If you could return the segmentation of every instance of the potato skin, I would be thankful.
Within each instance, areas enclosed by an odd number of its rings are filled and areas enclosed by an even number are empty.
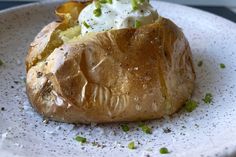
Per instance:
[[[39,62],[27,70],[27,93],[31,103],[39,113],[48,118],[53,120],[73,123],[89,123],[93,122],[97,123],[146,120],[160,118],[166,115],[170,115],[176,112],[192,94],[194,88],[195,74],[189,44],[181,30],[171,21],[161,17],[158,22],[135,29],[129,28],[89,34],[79,39],[75,42],[63,45],[57,48],[44,60]],[[42,39],[42,41],[35,40],[40,43],[47,39]],[[33,51],[32,47],[29,53]],[[49,31],[52,28],[48,27]]]

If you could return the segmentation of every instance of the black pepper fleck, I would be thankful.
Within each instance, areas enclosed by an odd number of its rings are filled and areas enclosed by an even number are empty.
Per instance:
[[[163,131],[165,133],[170,133],[171,131],[171,129],[167,127],[168,128],[164,128]]]
[[[44,74],[42,72],[37,72],[37,78],[39,78]]]
[[[15,84],[18,84],[20,82],[18,81],[14,81]]]
[[[199,61],[198,63],[198,67],[201,67],[203,65],[203,61]]]
[[[3,107],[1,107],[1,111],[5,111],[5,108]]]
[[[68,56],[68,52],[66,52],[65,54],[64,52],[64,57],[67,57]]]

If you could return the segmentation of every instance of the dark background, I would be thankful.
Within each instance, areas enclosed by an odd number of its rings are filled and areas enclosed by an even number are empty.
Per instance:
[[[234,22],[236,22],[236,14],[229,9],[225,7],[220,7],[204,6],[190,6],[192,7],[207,11],[213,13],[230,20]],[[20,1],[22,2],[17,1],[13,1],[9,2],[5,1],[0,1],[0,10],[8,8],[29,3],[33,3],[32,2],[28,2]]]

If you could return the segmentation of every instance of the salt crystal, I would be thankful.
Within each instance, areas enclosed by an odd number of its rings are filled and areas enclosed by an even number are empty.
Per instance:
[[[17,65],[21,65],[22,64],[21,60],[17,59],[19,60],[16,61]]]
[[[46,131],[46,133],[51,134],[53,136],[57,135],[58,133],[57,134],[56,130],[49,130],[51,131]]]
[[[8,134],[8,132],[6,132],[1,135],[1,139],[2,141],[6,139]]]
[[[94,131],[101,135],[104,135],[105,133],[104,129],[100,127],[96,127],[98,128],[94,129]]]
[[[137,97],[138,96],[134,97],[134,101],[138,101],[140,99]]]
[[[1,148],[5,139],[7,138],[8,132],[6,132],[2,134],[1,137],[0,144],[0,148]]]
[[[22,147],[24,146],[18,143],[14,143],[14,146],[16,146],[20,148],[24,148]]]
[[[67,107],[68,110],[69,108],[73,106],[69,103]]]
[[[75,125],[73,124],[63,124],[59,126],[61,127],[61,128],[68,131],[68,132],[72,131],[75,127]]]
[[[31,111],[32,109],[32,108],[29,103],[30,102],[26,101],[23,103],[23,109],[26,111]]]

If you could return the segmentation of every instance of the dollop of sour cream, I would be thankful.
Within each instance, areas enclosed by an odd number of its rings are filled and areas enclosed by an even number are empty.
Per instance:
[[[102,14],[97,17],[95,16],[94,11],[97,7],[95,1],[84,8],[81,12],[78,18],[79,23],[81,26],[81,34],[84,35],[87,33],[92,32],[97,32],[106,31],[112,29],[119,29],[124,28],[135,27],[135,23],[139,23],[140,26],[148,24],[155,22],[158,18],[158,14],[156,10],[152,7],[148,1],[149,0],[143,0],[143,2],[136,0],[137,4],[137,8],[133,9],[131,2],[131,0],[112,0],[112,3],[99,3],[100,5],[101,13]]]

